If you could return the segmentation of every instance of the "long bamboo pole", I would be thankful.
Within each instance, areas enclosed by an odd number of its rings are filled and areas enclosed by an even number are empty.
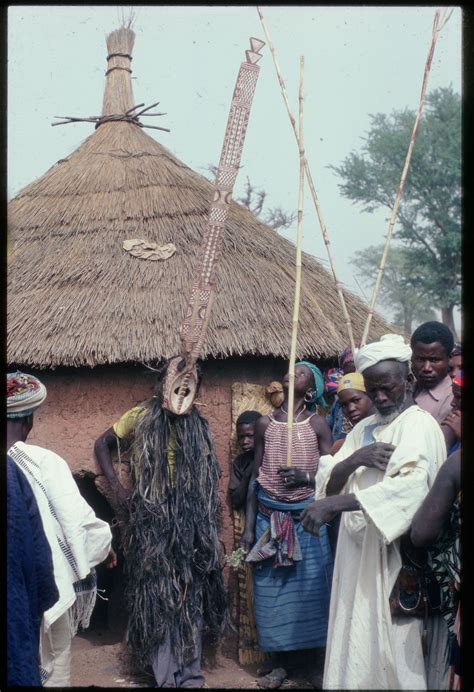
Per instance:
[[[302,265],[301,256],[302,234],[302,220],[303,218],[305,163],[303,128],[304,100],[304,56],[300,56],[299,108],[299,185],[296,238],[296,265],[295,288],[289,368],[288,401],[288,433],[287,466],[292,467],[292,447],[294,404],[294,383],[298,325],[301,287],[301,273]]]
[[[315,188],[307,159],[304,157],[304,170],[319,221],[331,268],[343,314],[350,343],[353,355],[355,351],[355,344],[350,317],[346,305],[341,284],[336,273],[335,263],[332,254],[330,240],[326,225],[323,218],[318,197]],[[268,31],[261,7],[257,6],[259,16],[272,56],[277,76],[290,121],[299,147],[300,147],[299,136],[296,127],[295,119],[292,113],[287,94],[285,85],[276,57],[276,53]]]
[[[417,114],[410,140],[397,192],[390,219],[383,253],[379,267],[370,303],[369,310],[361,341],[361,346],[365,345],[368,335],[371,323],[385,265],[401,198],[408,172],[411,160],[416,137],[418,130],[423,110],[426,91],[435,48],[439,33],[449,17],[445,18],[441,25],[441,15],[437,9],[433,23],[431,44],[425,66],[421,92]]]

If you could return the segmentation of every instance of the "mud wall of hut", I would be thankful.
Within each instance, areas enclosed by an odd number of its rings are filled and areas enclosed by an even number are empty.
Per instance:
[[[76,478],[93,477],[98,488],[113,505],[108,486],[94,457],[94,440],[108,428],[130,407],[147,399],[151,394],[155,377],[142,366],[126,365],[114,365],[93,368],[63,368],[52,371],[44,370],[34,372],[45,384],[48,390],[47,400],[35,416],[34,426],[28,442],[47,447],[62,456],[68,463]],[[199,398],[202,403],[201,413],[209,422],[214,438],[217,455],[221,468],[220,495],[224,511],[221,537],[228,553],[233,550],[233,533],[231,512],[227,496],[230,466],[232,461],[230,444],[232,431],[231,424],[232,383],[243,382],[267,385],[270,381],[280,379],[285,371],[286,364],[283,359],[248,357],[205,361],[203,383]]]

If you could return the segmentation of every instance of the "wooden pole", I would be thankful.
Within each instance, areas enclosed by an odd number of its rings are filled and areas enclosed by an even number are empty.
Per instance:
[[[292,462],[292,443],[293,427],[294,405],[294,383],[296,352],[301,286],[301,270],[302,266],[301,257],[302,231],[302,225],[304,198],[305,157],[304,152],[303,123],[304,101],[304,57],[300,56],[299,109],[299,185],[296,242],[296,266],[295,289],[290,356],[289,368],[288,401],[288,435],[287,466],[291,468]]]
[[[382,277],[386,262],[394,225],[396,221],[400,200],[408,172],[417,133],[423,110],[424,102],[431,65],[438,36],[441,29],[449,18],[445,18],[441,26],[440,12],[436,11],[433,24],[431,43],[425,67],[423,80],[418,110],[402,172],[400,181],[392,211],[383,253],[379,267],[370,303],[367,319],[361,341],[361,346],[365,345],[367,339],[376,301],[380,287]]]
[[[304,159],[304,169],[320,225],[329,260],[344,318],[349,340],[353,354],[355,351],[355,344],[350,317],[346,306],[341,284],[337,276],[335,265],[332,254],[329,236],[325,222],[323,218],[318,197],[313,182],[311,173],[306,156]],[[277,76],[290,121],[298,144],[300,147],[299,136],[296,128],[295,119],[291,111],[286,89],[276,57],[276,53],[273,45],[266,25],[261,6],[256,6],[259,16],[272,56]]]

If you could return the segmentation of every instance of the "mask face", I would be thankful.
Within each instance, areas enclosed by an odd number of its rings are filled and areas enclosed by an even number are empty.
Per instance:
[[[190,369],[185,366],[180,370],[177,368],[185,361],[180,355],[170,359],[163,385],[163,407],[175,415],[185,415],[191,410],[197,393],[198,381],[196,367],[193,363]]]

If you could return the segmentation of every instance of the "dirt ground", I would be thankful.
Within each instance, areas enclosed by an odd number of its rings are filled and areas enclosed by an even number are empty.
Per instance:
[[[121,639],[106,629],[102,630],[95,629],[78,634],[73,640],[72,653],[72,677],[71,682],[73,687],[87,687],[126,688],[155,687],[152,679],[135,679],[127,673],[123,655],[124,647]],[[215,689],[257,689],[257,666],[242,667],[231,657],[218,654],[214,666],[206,662],[203,667],[206,681],[206,688]],[[280,689],[303,689],[312,688],[310,684],[302,677],[294,677],[285,681]]]

